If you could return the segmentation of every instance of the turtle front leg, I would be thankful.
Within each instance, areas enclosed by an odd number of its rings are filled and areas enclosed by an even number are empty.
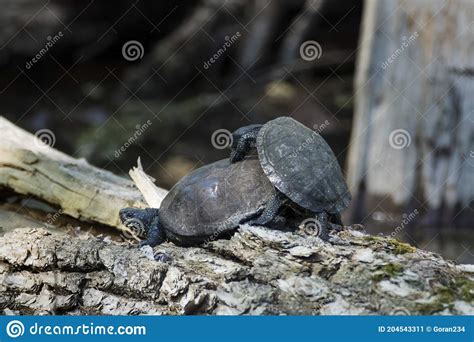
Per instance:
[[[163,232],[161,228],[161,225],[159,221],[159,216],[155,215],[151,220],[149,224],[145,227],[146,231],[147,238],[139,243],[140,247],[148,245],[151,247],[153,247],[160,244],[165,240]]]
[[[261,125],[250,125],[241,128],[236,131],[232,134],[233,138],[233,142],[231,148],[230,162],[234,163],[238,161],[243,160],[252,148],[255,148],[258,134],[261,128]]]
[[[285,202],[286,198],[281,192],[277,191],[267,203],[264,210],[260,216],[245,223],[254,226],[263,226],[274,220],[278,212]]]

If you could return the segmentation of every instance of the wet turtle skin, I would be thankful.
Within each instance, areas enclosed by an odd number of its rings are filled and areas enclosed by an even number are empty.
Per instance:
[[[279,117],[263,125],[258,134],[256,144],[261,165],[263,170],[275,187],[295,203],[300,206],[316,213],[325,211],[331,214],[336,214],[347,208],[351,200],[351,195],[344,179],[341,169],[333,152],[327,143],[319,134],[293,119],[288,117]]]
[[[265,205],[274,194],[275,190],[262,170],[259,160],[254,158],[244,160],[238,163],[232,164],[226,159],[201,167],[183,178],[172,188],[163,201],[159,210],[159,217],[161,228],[168,239],[178,244],[185,245],[192,245],[200,243],[210,238],[215,238],[235,230],[240,223],[257,215],[262,211]]]

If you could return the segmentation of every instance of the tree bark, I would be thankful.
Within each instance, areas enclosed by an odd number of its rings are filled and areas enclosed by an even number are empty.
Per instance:
[[[349,314],[473,314],[474,269],[472,264],[458,266],[435,255],[389,239],[369,236],[351,228],[339,234],[340,245],[331,245],[313,237],[255,227],[244,226],[229,240],[212,241],[204,248],[184,248],[165,243],[155,248],[155,252],[165,252],[172,257],[170,262],[154,261],[151,248],[126,247],[94,238],[87,239],[49,233],[41,229],[18,229],[0,238],[0,308],[23,314],[59,313],[64,314]]]
[[[362,217],[379,206],[385,209],[406,212],[416,208],[427,211],[428,224],[438,226],[447,225],[472,226],[472,204],[474,197],[474,180],[472,147],[474,143],[474,104],[472,94],[474,86],[474,41],[471,24],[474,19],[474,3],[465,0],[445,1],[417,0],[413,1],[397,0],[381,1],[367,0],[365,6],[356,84],[356,110],[348,166],[349,183],[355,198],[355,213]],[[365,213],[358,210],[365,206]]]

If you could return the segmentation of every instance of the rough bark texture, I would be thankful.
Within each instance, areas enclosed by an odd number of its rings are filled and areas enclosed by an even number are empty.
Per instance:
[[[92,166],[82,159],[75,159],[54,149],[31,134],[19,128],[0,116],[0,186],[10,188],[21,194],[34,196],[61,208],[62,212],[75,218],[93,221],[116,227],[120,226],[118,212],[121,208],[129,206],[145,207],[145,203],[140,193],[134,186],[132,182],[109,172]]]
[[[384,1],[366,0],[356,86],[356,109],[352,141],[349,159],[349,182],[355,197],[367,204],[369,213],[386,198],[393,205],[404,210],[412,205],[425,205],[433,215],[430,224],[451,226],[456,224],[472,227],[472,202],[474,198],[474,161],[472,151],[474,140],[474,104],[472,94],[474,83],[474,43],[472,31],[472,23],[474,19],[474,2],[467,0],[444,1],[440,0],[392,0]],[[442,216],[458,218],[455,222],[444,221]]]
[[[203,248],[181,248],[167,242],[155,248],[155,252],[167,252],[172,261],[164,262],[155,261],[150,247],[138,251],[135,247],[126,247],[92,237],[81,238],[49,233],[41,229],[18,229],[0,238],[0,307],[10,312],[25,314],[59,313],[66,314],[299,314],[474,314],[474,265],[456,265],[437,256],[391,239],[369,236],[351,228],[338,234],[339,244],[332,245],[302,234],[272,231],[265,228],[242,226],[232,239],[213,241]]]

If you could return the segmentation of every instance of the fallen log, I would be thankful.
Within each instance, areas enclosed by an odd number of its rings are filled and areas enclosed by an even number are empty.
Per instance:
[[[171,262],[156,262],[150,247],[139,249],[91,237],[85,239],[59,234],[52,234],[40,228],[15,230],[0,238],[0,309],[23,314],[208,314],[474,314],[474,265],[456,265],[436,255],[388,238],[370,236],[351,228],[337,234],[338,244],[332,245],[314,237],[256,227],[243,226],[230,240],[213,241],[203,248],[182,248],[167,242],[155,248],[154,252],[164,252],[171,256]]]
[[[49,203],[60,207],[63,213],[79,219],[97,222],[115,227],[121,227],[117,213],[121,208],[130,206],[141,207],[146,206],[142,196],[130,180],[117,176],[112,173],[90,165],[86,160],[73,158],[53,148],[47,143],[35,136],[16,126],[4,118],[0,117],[0,179],[0,186],[9,188],[20,194],[29,195],[39,198]],[[50,131],[49,142],[55,139]]]

